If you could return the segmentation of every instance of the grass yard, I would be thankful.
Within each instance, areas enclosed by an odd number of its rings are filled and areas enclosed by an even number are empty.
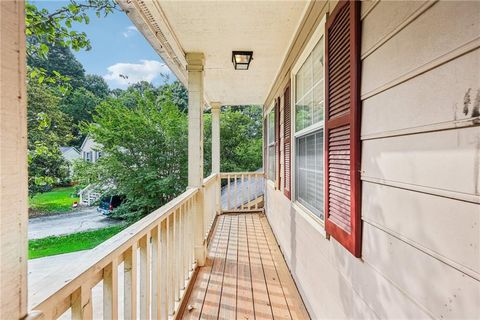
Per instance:
[[[113,236],[125,228],[126,228],[126,225],[117,225],[102,229],[82,232],[72,234],[63,236],[54,236],[41,239],[29,240],[29,259],[32,259],[61,254],[83,250],[91,249]]]
[[[79,197],[72,197],[75,193],[75,187],[64,187],[60,188],[56,188],[51,191],[43,193],[38,194],[31,198],[29,202],[31,209],[36,212],[45,213],[56,213],[67,212],[72,210],[72,205],[75,201],[79,201]]]

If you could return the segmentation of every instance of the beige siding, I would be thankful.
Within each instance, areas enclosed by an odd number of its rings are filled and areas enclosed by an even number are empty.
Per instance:
[[[24,12],[23,1],[0,1],[0,37],[1,41],[0,72],[0,319],[19,319],[25,317],[27,310],[27,209],[27,158],[26,125],[25,59]]]
[[[332,238],[323,237],[323,227],[295,209],[282,192],[267,184],[266,208],[269,220],[312,318],[354,317],[359,318],[480,318],[480,140],[479,117],[472,117],[473,106],[480,103],[480,2],[405,2],[369,1],[362,4],[362,181],[362,218],[363,222],[362,259],[356,259]],[[303,23],[265,105],[269,105],[274,98],[283,94],[283,89],[290,76],[290,71],[323,14],[333,8],[333,3],[316,3]]]

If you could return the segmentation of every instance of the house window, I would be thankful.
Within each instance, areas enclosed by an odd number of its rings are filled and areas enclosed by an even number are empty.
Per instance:
[[[89,162],[92,162],[92,152],[84,152],[84,159]]]
[[[268,157],[268,169],[267,176],[269,180],[275,181],[275,166],[276,160],[275,153],[276,155],[275,142],[275,109],[273,108],[267,115],[267,135]]]
[[[323,221],[324,217],[324,188],[323,184],[324,176],[323,162],[324,154],[324,74],[324,40],[322,27],[321,33],[317,33],[312,38],[311,43],[303,55],[293,73],[294,89],[295,143],[295,200]]]
[[[101,158],[102,157],[102,153],[103,152],[99,151],[97,153],[97,159]]]

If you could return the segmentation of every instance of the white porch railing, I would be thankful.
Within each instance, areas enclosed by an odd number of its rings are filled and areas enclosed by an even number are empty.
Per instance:
[[[222,187],[221,192],[221,212],[234,212],[257,211],[261,210],[263,207],[264,183],[264,172],[238,172],[236,173],[221,173],[220,178]]]
[[[215,174],[205,179],[202,188],[191,188],[170,202],[108,240],[65,268],[65,273],[52,275],[37,283],[30,293],[32,309],[27,319],[57,319],[70,311],[72,319],[90,319],[95,318],[114,319],[118,318],[131,319],[167,319],[176,317],[196,267],[195,254],[195,223],[197,210],[203,199],[203,217],[206,239],[220,210],[220,179],[228,179],[228,188],[221,192],[233,191],[232,186],[236,182],[251,183],[242,187],[238,185],[237,192],[227,197],[237,205],[228,206],[231,210],[223,211],[247,211],[260,209],[260,204],[254,201],[255,194],[263,194],[263,188],[251,182],[257,179],[263,180],[263,173],[234,173],[232,174]],[[92,289],[97,290],[99,284],[103,284],[101,299],[92,296]],[[246,193],[241,198],[239,189]]]

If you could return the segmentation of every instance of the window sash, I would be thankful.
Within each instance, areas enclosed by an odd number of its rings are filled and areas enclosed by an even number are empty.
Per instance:
[[[323,223],[325,219],[324,214],[325,189],[324,184],[324,154],[325,94],[325,30],[324,26],[326,18],[325,16],[292,70],[291,78],[292,84],[292,126],[293,136],[292,151],[293,157],[292,161],[293,197],[300,207],[305,209]],[[314,153],[307,154],[305,146],[308,139],[314,140]],[[299,110],[307,112],[306,119],[299,119]]]
[[[313,213],[323,221],[324,219],[324,188],[323,184],[324,178],[324,133],[323,128],[316,131],[295,138],[296,149],[295,156],[295,199],[306,208]]]

